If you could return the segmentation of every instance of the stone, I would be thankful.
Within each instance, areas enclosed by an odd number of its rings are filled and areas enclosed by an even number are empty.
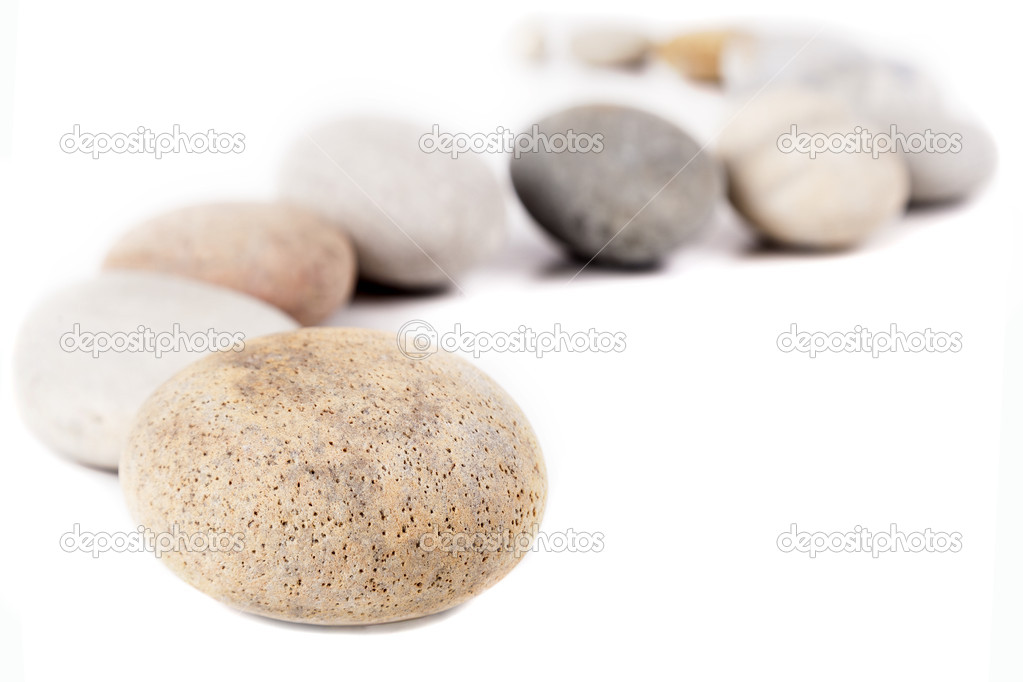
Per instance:
[[[708,30],[682,34],[675,37],[657,47],[657,55],[685,77],[696,80],[712,82],[721,81],[721,56],[727,43],[739,37],[737,32],[729,30]]]
[[[505,208],[500,188],[490,168],[471,151],[454,156],[436,149],[433,129],[385,118],[346,118],[319,127],[297,141],[284,160],[280,178],[282,197],[324,216],[345,231],[355,245],[360,276],[373,282],[403,289],[436,289],[455,283],[464,272],[492,255],[505,239]]]
[[[512,569],[534,537],[543,515],[547,493],[546,469],[537,439],[518,405],[491,379],[462,358],[442,352],[415,361],[400,353],[393,333],[343,328],[309,328],[259,339],[239,353],[220,354],[195,362],[157,390],[140,410],[121,464],[120,477],[132,518],[158,534],[177,528],[235,536],[241,542],[226,552],[168,551],[161,558],[185,582],[240,610],[285,621],[327,625],[377,624],[425,616],[453,607],[495,584]],[[505,538],[521,543],[516,553]]]
[[[910,198],[913,203],[951,202],[966,198],[978,190],[993,173],[997,162],[996,146],[990,134],[980,125],[951,114],[938,86],[920,70],[902,63],[872,57],[838,41],[806,38],[759,36],[729,43],[723,57],[727,85],[738,102],[743,103],[756,91],[763,88],[790,91],[796,88],[838,101],[874,135],[884,134],[894,138],[893,131],[904,137],[924,135],[929,132],[961,135],[962,147],[957,153],[930,149],[916,152],[899,150],[911,178]]]
[[[991,135],[980,125],[950,113],[937,85],[919,71],[900,63],[879,61],[837,69],[823,82],[816,84],[819,90],[843,100],[849,107],[869,120],[871,132],[902,140],[899,150],[909,170],[911,182],[911,201],[917,203],[954,202],[970,196],[993,174],[997,161],[996,147]],[[922,141],[934,135],[959,136],[954,149],[943,150],[933,145],[908,150],[906,142],[911,140]]]
[[[604,67],[634,67],[645,61],[652,43],[643,32],[622,27],[594,27],[577,32],[571,39],[570,48],[575,57],[591,66]]]
[[[917,117],[943,109],[945,105],[940,89],[935,82],[920,71],[908,65],[897,62],[865,58],[860,60],[834,66],[814,80],[807,80],[801,85],[839,99],[852,109],[884,128],[905,119]]]
[[[100,468],[115,469],[136,412],[151,392],[189,363],[207,353],[197,339],[214,329],[216,347],[233,349],[260,335],[295,329],[295,322],[273,307],[243,294],[200,282],[160,274],[140,272],[107,272],[59,291],[37,305],[22,324],[15,344],[13,382],[19,410],[28,428],[48,446],[78,462]],[[99,351],[98,347],[89,348],[87,334],[107,334],[100,339],[129,341],[128,333],[135,333],[137,342],[129,349]],[[181,331],[181,343],[157,356],[157,334],[170,334]],[[154,333],[145,341],[140,325]],[[153,352],[140,352],[144,343]]]
[[[357,276],[354,249],[345,235],[318,215],[297,207],[281,204],[249,202],[200,205],[179,209],[147,221],[121,237],[109,251],[103,268],[153,271],[195,279],[236,290],[274,305],[304,325],[318,324],[351,298]]]
[[[796,129],[797,135],[841,135],[853,133],[862,123],[836,99],[799,89],[775,88],[750,101],[732,120],[719,139],[719,150],[728,168],[730,197],[734,206],[763,237],[776,244],[805,249],[840,249],[855,246],[903,212],[909,199],[909,174],[904,161],[898,154],[882,154],[874,159],[869,151],[824,152],[813,156],[793,149],[778,139]]]
[[[719,58],[719,71],[721,82],[727,93],[747,99],[764,89],[779,86],[795,87],[800,86],[811,88],[829,81],[837,71],[870,63],[870,57],[862,50],[835,36],[820,33],[812,34],[743,31],[722,43]]]
[[[754,99],[737,103],[736,110],[716,140],[718,154],[724,161],[735,160],[763,146],[766,141],[776,142],[780,136],[790,133],[793,123],[801,132],[806,125],[817,129],[837,125],[847,125],[847,121],[853,117],[851,110],[841,99],[827,96],[810,89],[789,86],[766,90]],[[838,129],[830,132],[847,132]]]
[[[615,105],[592,105],[563,110],[536,123],[540,144],[510,161],[512,181],[519,198],[536,222],[578,259],[616,266],[641,267],[653,265],[699,232],[712,219],[716,205],[723,192],[723,174],[716,160],[688,135],[673,124],[647,112]],[[567,140],[575,135],[577,142],[566,141],[567,151],[548,149],[546,144],[560,145],[559,134]]]
[[[914,122],[904,120],[898,128],[901,133],[924,135],[928,132],[954,136],[958,136],[957,151],[942,152],[935,149],[904,153],[903,157],[908,165],[911,179],[911,201],[920,204],[953,202],[962,200],[977,192],[993,175],[997,162],[997,150],[993,139],[989,133],[977,123],[936,116],[930,119],[919,119]]]

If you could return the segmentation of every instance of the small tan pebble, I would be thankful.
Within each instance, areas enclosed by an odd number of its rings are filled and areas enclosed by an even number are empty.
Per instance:
[[[760,234],[779,245],[809,249],[838,249],[851,247],[865,240],[880,227],[902,214],[908,202],[910,185],[908,169],[903,158],[894,154],[882,154],[875,158],[867,151],[824,152],[813,156],[792,148],[793,125],[797,135],[851,135],[861,123],[832,99],[807,92],[781,89],[768,91],[747,103],[722,134],[718,147],[728,169],[730,197],[734,205]]]
[[[578,59],[593,66],[606,67],[623,67],[636,66],[645,60],[650,49],[651,43],[648,37],[638,30],[616,27],[584,29],[573,36],[571,42],[571,50]]]
[[[141,224],[116,242],[106,257],[103,268],[154,271],[196,279],[242,292],[276,306],[304,325],[313,325],[322,321],[351,298],[356,278],[355,251],[347,237],[333,225],[310,211],[284,204],[252,202],[199,205],[172,211]]]
[[[729,41],[740,36],[738,32],[727,30],[715,30],[681,34],[657,47],[657,54],[669,64],[683,75],[691,79],[716,82],[721,79],[720,63],[722,52]]]
[[[254,340],[241,351],[196,362],[158,389],[141,409],[121,462],[120,477],[133,519],[157,533],[183,529],[194,533],[240,534],[241,542],[225,551],[169,551],[161,557],[178,576],[202,591],[241,610],[281,620],[326,625],[375,624],[420,617],[451,608],[497,583],[522,556],[499,538],[530,542],[542,518],[547,494],[546,469],[536,437],[519,407],[495,382],[466,361],[444,352],[416,360],[401,354],[393,334],[358,329],[310,328]],[[444,546],[465,546],[482,538],[496,540],[483,550],[445,551]]]

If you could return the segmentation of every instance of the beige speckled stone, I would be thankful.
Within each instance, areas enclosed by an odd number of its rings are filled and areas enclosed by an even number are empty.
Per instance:
[[[290,205],[266,203],[221,203],[184,208],[163,215],[144,223],[126,234],[112,247],[103,268],[157,271],[201,280],[243,292],[278,307],[304,325],[318,324],[351,297],[357,273],[354,248],[343,233],[314,213]]]
[[[445,353],[414,361],[401,354],[392,334],[355,329],[315,328],[261,338],[242,351],[197,362],[163,385],[141,409],[119,471],[132,517],[157,532],[174,528],[244,535],[244,549],[235,552],[167,553],[162,558],[187,583],[241,610],[283,620],[319,624],[373,624],[424,616],[455,606],[498,582],[519,560],[512,551],[450,553],[424,549],[424,535],[432,542],[445,533],[530,533],[543,515],[547,489],[545,468],[538,442],[520,409],[498,385],[466,361]]]

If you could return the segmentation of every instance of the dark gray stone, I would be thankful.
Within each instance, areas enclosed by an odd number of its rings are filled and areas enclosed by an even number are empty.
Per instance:
[[[572,108],[543,119],[527,132],[539,134],[534,147],[511,160],[511,175],[517,194],[534,219],[578,258],[611,265],[638,267],[652,265],[698,232],[710,219],[723,190],[723,174],[717,161],[695,141],[676,126],[652,114],[622,106],[598,105]],[[544,140],[554,141],[557,133],[567,136],[571,134],[591,136],[596,144],[591,151],[554,151],[545,147]]]

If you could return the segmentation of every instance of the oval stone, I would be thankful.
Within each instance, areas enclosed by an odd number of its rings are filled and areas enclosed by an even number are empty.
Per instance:
[[[942,116],[919,118],[914,121],[904,120],[898,130],[906,135],[926,136],[930,134],[941,135],[953,140],[954,147],[942,152],[936,144],[922,152],[910,152],[903,154],[911,175],[911,201],[921,204],[951,202],[962,200],[977,192],[994,173],[997,163],[997,148],[991,134],[978,124]]]
[[[329,218],[348,234],[356,247],[360,276],[378,283],[406,289],[428,289],[448,286],[472,266],[492,255],[503,241],[505,229],[505,207],[498,182],[486,164],[472,151],[453,156],[436,147],[432,129],[403,122],[374,118],[348,118],[320,126],[298,141],[286,156],[279,180],[283,197]]]
[[[722,134],[718,146],[728,168],[730,197],[735,207],[764,238],[781,245],[811,249],[839,249],[855,246],[904,211],[909,198],[909,175],[904,160],[898,154],[881,154],[875,159],[869,151],[822,152],[813,156],[795,149],[793,136],[851,135],[862,123],[838,101],[815,93],[784,87],[766,91],[743,107]]]
[[[951,112],[938,85],[924,73],[910,65],[871,56],[839,41],[822,38],[760,35],[729,42],[722,61],[727,65],[725,83],[736,101],[743,104],[752,97],[760,98],[762,88],[779,89],[785,92],[801,89],[840,102],[847,111],[855,113],[861,124],[875,136],[884,135],[896,141],[910,177],[910,200],[915,203],[951,202],[963,199],[977,191],[993,173],[997,164],[997,151],[993,138],[981,124],[963,120]],[[921,139],[933,134],[958,136],[954,152],[929,144],[926,149],[913,148],[914,138]]]
[[[535,436],[520,408],[495,382],[466,361],[444,352],[417,360],[402,355],[392,334],[357,329],[311,328],[258,339],[239,353],[219,354],[194,363],[157,390],[140,411],[120,467],[120,478],[133,519],[157,533],[183,528],[203,535],[214,533],[241,541],[226,551],[169,551],[161,559],[182,579],[211,596],[241,610],[286,621],[330,625],[383,623],[428,615],[453,607],[493,585],[512,569],[534,537],[543,514],[547,491],[545,465]]]
[[[733,30],[719,29],[680,34],[657,47],[657,54],[678,72],[691,79],[712,82],[721,80],[721,55],[727,43],[738,38],[739,34]]]
[[[881,61],[867,61],[836,68],[812,85],[818,91],[839,98],[851,109],[869,120],[871,133],[892,138],[908,168],[911,182],[910,199],[916,203],[952,202],[966,198],[977,190],[994,172],[997,154],[995,144],[990,134],[980,124],[964,120],[950,113],[938,86],[917,69],[895,62]]]
[[[116,468],[136,411],[153,390],[195,359],[210,352],[210,330],[215,331],[214,345],[228,354],[257,336],[294,329],[295,322],[272,306],[234,291],[186,279],[145,272],[108,272],[56,292],[36,306],[21,326],[14,349],[14,388],[21,415],[32,432],[51,448],[81,463],[108,469]],[[133,347],[118,347],[134,338]],[[149,342],[140,327],[152,333]],[[119,344],[102,351],[111,342]]]
[[[242,292],[276,306],[305,326],[320,323],[350,298],[354,288],[356,273],[354,249],[345,235],[318,215],[298,207],[281,204],[249,202],[201,205],[178,209],[145,222],[124,235],[113,245],[104,262],[104,268],[154,271],[196,279]]]
[[[568,109],[541,120],[532,129],[538,133],[534,149],[522,153],[511,161],[511,176],[518,196],[535,221],[578,259],[619,266],[648,266],[656,263],[710,222],[723,188],[723,175],[717,162],[692,138],[670,122],[643,111],[615,105],[593,105]],[[578,144],[573,148],[572,138],[588,146],[585,150]],[[557,149],[563,139],[569,147]]]

